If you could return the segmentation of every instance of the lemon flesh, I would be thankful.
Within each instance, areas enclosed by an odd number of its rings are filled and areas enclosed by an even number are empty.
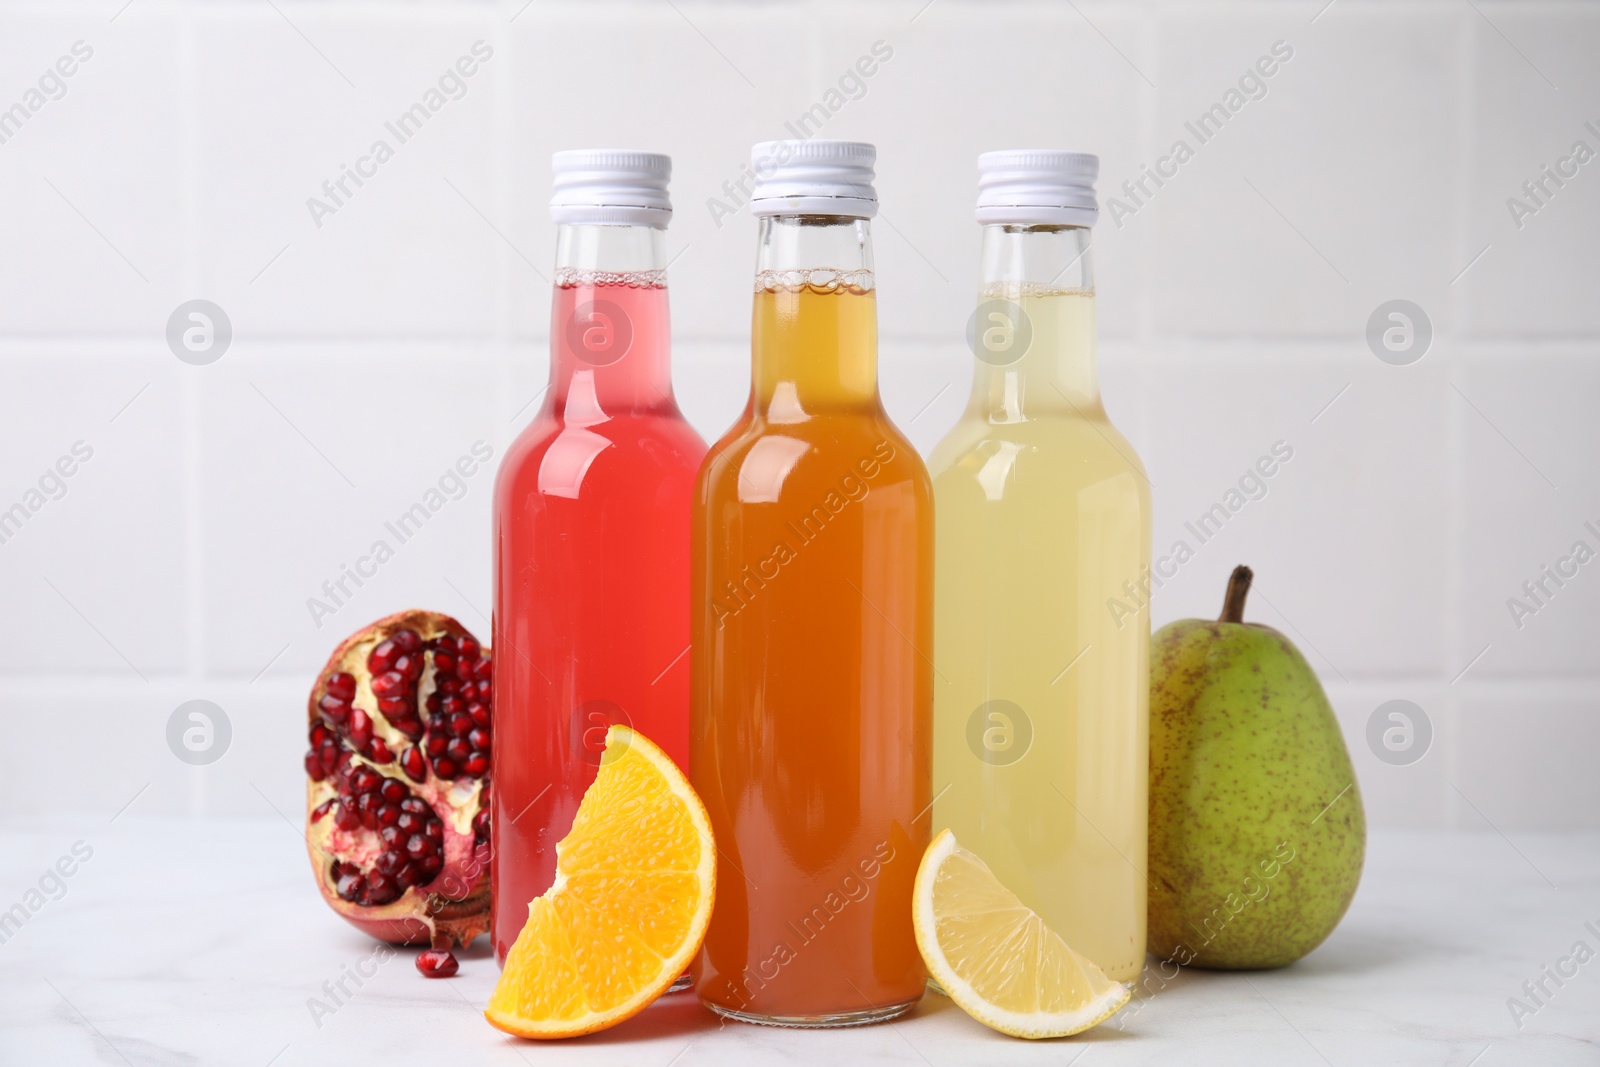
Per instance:
[[[980,1022],[1003,1033],[1023,1038],[1052,1038],[1078,1033],[1106,1020],[1130,1000],[1128,987],[1108,979],[1092,961],[1076,952],[997,879],[977,855],[960,847],[948,829],[932,841],[919,867],[914,893],[914,920],[917,942],[930,973],[951,999]]]

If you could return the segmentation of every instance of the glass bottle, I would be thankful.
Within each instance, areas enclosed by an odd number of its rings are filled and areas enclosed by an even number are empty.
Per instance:
[[[1094,286],[1090,240],[1097,158],[1049,150],[985,153],[981,170],[982,281],[970,339],[976,356],[971,397],[962,418],[930,455],[937,519],[935,662],[940,680],[935,699],[935,828],[947,827],[1071,945],[1119,981],[1137,978],[1145,956],[1149,614],[1131,610],[1128,587],[1148,582],[1151,530],[1149,485],[1138,457],[1105,416],[1096,375]]]
[[[676,406],[672,388],[664,245],[670,160],[666,156],[622,151],[557,152],[553,219],[559,224],[551,321],[549,388],[540,411],[509,448],[498,473],[495,495],[494,735],[492,817],[493,944],[501,963],[527,918],[527,905],[554,881],[556,843],[567,834],[585,790],[595,777],[609,724],[630,724],[687,767],[689,729],[690,515],[695,475],[707,448]]]
[[[875,297],[869,221],[876,210],[870,145],[812,140],[756,145],[754,211],[760,224],[753,320],[751,397],[741,420],[714,446],[701,470],[694,507],[691,779],[709,811],[719,848],[718,902],[693,974],[700,1000],[722,1016],[780,1025],[836,1027],[893,1018],[919,1001],[927,981],[911,927],[911,890],[929,836],[933,514],[926,469],[907,439],[891,424],[878,397]]]

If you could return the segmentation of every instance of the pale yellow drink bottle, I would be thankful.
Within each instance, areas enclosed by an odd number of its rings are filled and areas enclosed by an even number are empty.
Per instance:
[[[980,156],[978,220],[982,225],[982,280],[969,337],[975,356],[972,395],[962,418],[931,454],[936,529],[935,576],[934,831],[947,826],[1067,942],[1118,981],[1138,977],[1145,955],[1148,742],[1148,611],[1130,611],[1130,589],[1148,589],[1151,529],[1149,485],[1138,457],[1103,412],[1096,374],[1094,289],[1090,234],[1097,212],[1093,186],[1099,163],[1093,155],[1027,149]]]

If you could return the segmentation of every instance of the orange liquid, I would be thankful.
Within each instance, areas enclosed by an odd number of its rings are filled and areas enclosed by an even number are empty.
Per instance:
[[[701,466],[694,513],[691,777],[709,812],[720,852],[715,914],[693,973],[698,996],[716,1008],[770,1018],[834,1019],[916,1001],[926,980],[911,925],[911,888],[930,830],[932,509],[931,486],[920,458],[883,412],[877,393],[875,299],[870,291],[800,289],[757,292],[753,327],[754,377],[750,408]]]

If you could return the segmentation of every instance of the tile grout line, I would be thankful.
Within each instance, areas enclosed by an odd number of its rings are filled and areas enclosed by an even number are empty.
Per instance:
[[[183,492],[185,619],[185,686],[191,698],[204,682],[207,651],[205,619],[205,546],[202,510],[203,488],[202,462],[203,446],[201,368],[178,367],[183,443]],[[183,257],[181,268],[182,300],[200,296],[199,140],[197,16],[193,8],[185,4],[176,15],[180,48],[178,77],[183,91],[180,180],[184,185],[182,201]],[[204,818],[209,810],[208,776],[186,767],[190,815]]]
[[[514,398],[517,351],[515,321],[517,305],[515,275],[509,249],[501,246],[496,264],[498,301],[495,327],[489,340],[495,371],[495,409],[493,433],[497,456],[504,456],[519,428],[507,422],[502,413],[518,401]],[[507,146],[514,143],[514,89],[517,73],[517,51],[512,46],[513,24],[528,8],[524,5],[514,12],[510,20],[493,24],[494,46],[504,58],[505,66],[498,66],[492,71],[493,85],[491,127],[495,132],[495,145],[491,151],[495,176],[493,197],[499,217],[511,219],[511,173],[513,169]]]
[[[1442,681],[1463,651],[1464,631],[1461,623],[1465,548],[1461,526],[1465,514],[1464,417],[1459,404],[1449,403],[1448,389],[1440,387],[1445,403],[1445,566],[1441,626],[1443,661]],[[1452,262],[1460,261],[1460,253],[1467,250],[1471,194],[1473,178],[1468,165],[1474,151],[1475,87],[1473,75],[1477,64],[1478,27],[1466,12],[1455,13],[1458,92],[1456,112],[1454,186]],[[1458,828],[1464,815],[1460,801],[1448,783],[1460,774],[1464,724],[1462,692],[1452,683],[1443,686],[1443,757],[1446,769],[1443,782],[1438,783],[1441,823],[1447,828]],[[1460,334],[1468,308],[1467,295],[1472,282],[1458,288],[1453,283],[1446,289],[1451,336]],[[1452,344],[1445,355],[1443,373],[1446,382],[1461,362]]]
[[[1138,86],[1139,95],[1138,114],[1140,130],[1138,141],[1141,159],[1157,159],[1157,127],[1160,116],[1159,90],[1148,84]],[[1163,55],[1160,48],[1159,23],[1151,7],[1142,5],[1139,12],[1141,63],[1153,72],[1158,85],[1164,76]],[[1147,281],[1141,287],[1139,311],[1134,335],[1141,342],[1148,343],[1155,331],[1155,311],[1152,299],[1152,288]],[[1136,244],[1131,257],[1140,278],[1150,279],[1152,262],[1150,226],[1135,236]]]

